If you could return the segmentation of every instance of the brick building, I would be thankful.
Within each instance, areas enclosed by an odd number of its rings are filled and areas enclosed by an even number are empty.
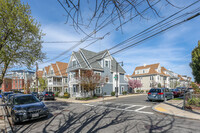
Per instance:
[[[12,79],[10,78],[4,78],[2,85],[0,85],[0,90],[4,92],[8,92],[11,91],[12,87]]]

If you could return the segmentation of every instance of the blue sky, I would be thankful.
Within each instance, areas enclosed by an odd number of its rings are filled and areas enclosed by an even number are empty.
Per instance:
[[[155,37],[150,39],[143,42],[139,45],[135,47],[130,48],[113,56],[119,61],[124,61],[124,68],[127,74],[132,74],[136,66],[139,66],[145,64],[161,63],[161,65],[179,74],[183,75],[187,75],[192,77],[192,71],[188,64],[191,62],[191,52],[196,45],[199,39],[200,41],[200,16],[192,20],[167,31]],[[31,8],[33,18],[35,18],[41,25],[42,31],[46,34],[43,38],[43,41],[80,41],[85,35],[82,33],[77,33],[72,26],[70,22],[66,24],[66,13],[59,3],[55,0],[21,0],[24,2],[29,4]],[[147,12],[145,15],[146,20],[139,17],[135,19],[123,26],[123,30],[113,30],[120,22],[115,22],[109,25],[96,34],[96,37],[102,37],[106,32],[113,31],[102,40],[98,41],[86,49],[91,50],[98,52],[111,47],[136,34],[161,20],[166,17],[179,10],[180,9],[169,6],[165,6],[162,2],[155,6],[160,12],[161,17],[157,17],[151,12]],[[64,51],[68,49],[76,43],[56,43],[51,44],[49,43],[44,43],[42,51],[46,53],[48,59],[51,59],[59,54]],[[43,67],[60,60],[67,62],[70,60],[67,57],[71,54],[72,50],[71,52],[65,54],[59,58],[55,60],[48,62],[39,64],[39,68],[43,68]],[[180,0],[176,1],[171,0],[171,2],[178,6],[182,8],[191,3],[188,2],[184,2]],[[73,51],[77,51],[79,48],[82,48],[88,44],[93,41],[88,41],[75,48]],[[88,10],[84,10],[83,16],[86,20],[91,14]],[[92,30],[92,28],[83,28],[89,34]],[[199,4],[187,10],[190,11],[196,8]],[[189,1],[192,3],[193,1]]]

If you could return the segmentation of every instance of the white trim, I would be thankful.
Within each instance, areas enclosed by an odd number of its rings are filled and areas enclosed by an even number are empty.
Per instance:
[[[79,55],[81,55],[85,58],[82,59],[85,61],[89,68],[92,68],[89,62],[83,53],[81,49],[79,50],[81,54]]]
[[[74,56],[79,64],[80,66],[81,69],[82,67],[80,63],[75,54],[74,55]],[[72,65],[73,65],[73,64],[72,63]],[[73,67],[72,66],[72,68],[73,68]]]

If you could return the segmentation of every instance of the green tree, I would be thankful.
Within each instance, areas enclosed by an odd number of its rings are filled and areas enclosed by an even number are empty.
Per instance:
[[[47,80],[44,78],[39,78],[39,87],[41,91],[44,91],[47,87]]]
[[[21,3],[20,0],[0,0],[0,85],[2,84],[3,80],[4,77],[8,69],[9,68],[16,65],[21,66],[25,66],[29,68],[37,61],[41,61],[45,58],[44,52],[43,54],[41,50],[42,46],[41,43],[41,39],[44,34],[40,31],[40,25],[32,18],[30,8],[29,6]]]
[[[161,84],[159,82],[158,84],[158,88],[161,88]]]
[[[194,49],[191,54],[192,56],[192,63],[191,61],[190,66],[192,69],[192,73],[196,82],[199,84],[200,82],[200,41],[198,41],[198,46],[195,48]]]

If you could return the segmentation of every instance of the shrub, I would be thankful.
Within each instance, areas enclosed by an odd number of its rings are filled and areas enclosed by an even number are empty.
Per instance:
[[[150,90],[146,90],[146,93],[150,92],[148,91]]]
[[[111,96],[115,96],[115,92],[111,92]]]
[[[123,91],[122,94],[125,95],[127,94],[127,91]]]
[[[105,93],[104,91],[104,95],[107,95],[106,91]]]
[[[191,105],[200,106],[200,98],[192,98],[188,100],[188,104]]]
[[[137,93],[140,93],[140,90],[136,90]]]
[[[144,90],[141,90],[140,93],[144,93]]]
[[[56,92],[55,95],[55,97],[58,97],[59,93],[60,92]]]
[[[63,97],[65,98],[69,98],[70,96],[71,95],[67,92],[65,92]]]

